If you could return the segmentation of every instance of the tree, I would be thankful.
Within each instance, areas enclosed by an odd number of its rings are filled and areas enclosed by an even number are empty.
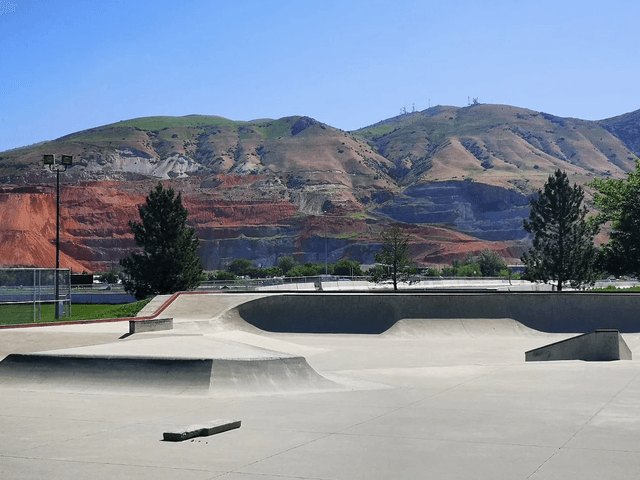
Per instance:
[[[276,266],[263,268],[255,267],[247,267],[242,270],[242,275],[254,279],[265,278],[278,277],[283,275],[281,267]]]
[[[303,265],[298,265],[288,270],[285,276],[290,277],[297,277],[316,276],[324,272],[325,266],[324,264],[316,264],[309,262]]]
[[[227,271],[217,271],[210,280],[227,281],[235,281],[237,277],[234,273]]]
[[[228,271],[237,275],[247,275],[246,270],[254,267],[254,263],[247,259],[241,258],[239,259],[235,259],[231,262],[227,268]]]
[[[437,270],[438,269],[431,267],[427,267],[422,273],[422,275],[429,277],[437,277],[441,276],[441,271]]]
[[[118,273],[114,270],[113,269],[103,273],[98,273],[99,277],[98,278],[100,282],[104,283],[113,284],[117,283],[119,278]]]
[[[290,256],[284,256],[286,257],[281,257],[278,261],[278,265],[282,270],[284,275],[285,274],[286,275],[288,271],[295,267],[298,263]]]
[[[283,272],[281,268],[278,266],[273,266],[269,267],[266,267],[262,269],[262,278],[266,278],[281,277],[283,276]]]
[[[253,267],[248,267],[242,270],[241,275],[253,279],[261,278],[263,277],[261,268],[252,266]]]
[[[342,276],[363,276],[360,265],[356,260],[349,260],[343,259],[336,262],[333,266],[333,275]]]
[[[619,275],[625,275],[640,276],[640,161],[636,160],[636,171],[627,173],[627,179],[596,179],[587,185],[593,187],[597,192],[594,196],[594,202],[600,211],[594,219],[594,223],[600,226],[607,222],[611,222],[610,242],[603,246],[603,268],[609,272]]]
[[[561,291],[567,281],[574,289],[586,283],[593,284],[596,278],[594,267],[597,254],[597,250],[592,241],[598,229],[586,221],[587,207],[583,206],[584,190],[576,184],[572,187],[565,172],[558,170],[550,176],[544,186],[530,202],[531,208],[529,219],[524,220],[524,230],[533,235],[532,246],[528,254],[523,255],[522,260],[525,265],[525,277],[532,281],[542,281],[547,284],[551,280],[557,282],[557,290]]]
[[[466,262],[457,268],[456,276],[465,277],[477,277],[482,276],[481,268],[480,264],[476,263],[466,263]]]
[[[479,268],[478,272],[484,277],[494,277],[499,276],[508,269],[506,262],[494,251],[485,248],[479,255],[469,255],[463,265],[470,264],[477,264]]]
[[[129,221],[129,226],[133,232],[136,245],[142,249],[142,253],[134,253],[119,262],[127,276],[123,283],[126,291],[134,294],[137,299],[141,299],[150,294],[166,294],[195,288],[202,280],[203,268],[196,252],[200,244],[194,227],[187,227],[188,212],[182,204],[180,192],[176,197],[172,188],[164,189],[160,182],[146,198],[146,203],[138,207],[141,223]]]
[[[381,237],[383,243],[381,251],[375,254],[375,260],[380,264],[381,268],[374,268],[372,274],[372,281],[379,283],[387,280],[391,280],[396,291],[398,282],[408,281],[414,271],[411,267],[412,260],[410,256],[409,243],[410,237],[404,233],[403,229],[397,226],[382,230]]]

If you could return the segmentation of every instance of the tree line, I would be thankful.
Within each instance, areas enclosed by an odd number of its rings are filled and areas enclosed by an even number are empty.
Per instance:
[[[279,258],[277,266],[265,267],[256,267],[252,261],[242,258],[233,260],[225,270],[213,272],[209,275],[209,280],[216,280],[231,281],[241,277],[246,277],[254,279],[280,277],[299,277],[316,276],[326,274],[337,276],[364,276],[359,262],[351,260],[341,260],[332,264],[321,264],[309,262],[301,264],[295,261],[293,257],[289,256]]]
[[[264,279],[278,277],[305,277],[318,276],[326,274],[334,276],[353,277],[365,276],[369,277],[374,281],[383,282],[388,280],[393,283],[393,260],[386,259],[379,255],[377,259],[378,265],[366,271],[362,271],[362,265],[357,261],[344,259],[331,264],[307,262],[301,265],[290,256],[280,257],[277,266],[263,267],[257,267],[251,260],[243,258],[233,260],[226,269],[212,272],[208,274],[208,281],[233,281],[239,278]],[[396,267],[396,288],[398,282],[409,281],[410,277],[422,276],[437,277],[509,277],[516,278],[511,273],[506,263],[496,252],[487,249],[478,254],[469,254],[462,260],[453,260],[451,266],[440,269],[432,268],[420,268],[413,266],[408,251],[397,253],[404,257],[404,263]],[[383,235],[388,236],[398,226],[383,231]],[[383,244],[382,251],[389,248],[393,249],[393,245]]]

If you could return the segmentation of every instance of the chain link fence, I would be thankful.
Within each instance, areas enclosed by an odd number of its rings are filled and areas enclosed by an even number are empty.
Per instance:
[[[57,308],[59,319],[69,319],[71,314],[71,277],[69,269],[58,269],[56,274],[56,269],[32,268],[1,268],[0,273],[0,325],[46,322],[54,321]],[[56,286],[59,294],[56,297]]]

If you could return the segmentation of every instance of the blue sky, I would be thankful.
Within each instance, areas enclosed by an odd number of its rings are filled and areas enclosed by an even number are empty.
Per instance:
[[[142,116],[199,114],[218,115],[239,121],[304,114],[338,128],[351,131],[399,114],[400,108],[422,110],[435,105],[466,106],[469,96],[483,103],[505,104],[594,121],[640,109],[640,37],[637,26],[640,1],[504,1],[460,0],[430,1],[286,0],[100,1],[14,0],[0,2],[0,151],[52,139],[84,129]]]

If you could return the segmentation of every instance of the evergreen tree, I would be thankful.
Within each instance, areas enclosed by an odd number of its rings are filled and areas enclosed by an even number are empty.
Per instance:
[[[588,185],[593,187],[598,191],[594,196],[594,201],[600,212],[594,219],[596,224],[601,225],[607,222],[611,222],[610,242],[603,246],[603,267],[609,272],[619,275],[625,275],[640,276],[640,161],[636,160],[636,172],[629,172],[626,179],[596,179]]]
[[[375,254],[375,260],[381,265],[377,268],[374,268],[372,272],[372,281],[379,283],[387,280],[391,280],[396,291],[398,282],[408,281],[411,275],[416,272],[411,267],[412,260],[410,256],[409,243],[410,237],[399,227],[392,227],[382,231],[381,236],[383,243],[381,251]]]
[[[574,288],[586,283],[594,284],[596,276],[594,269],[597,250],[592,241],[598,228],[586,222],[587,208],[582,205],[584,197],[583,189],[575,184],[571,187],[566,173],[557,169],[554,175],[550,175],[544,187],[531,201],[531,209],[529,219],[524,221],[524,230],[533,235],[532,246],[528,254],[523,255],[522,260],[526,267],[525,277],[532,281],[542,281],[546,283],[552,280],[556,282],[558,291],[562,290],[564,284],[568,282]]]
[[[123,283],[126,291],[135,295],[138,300],[150,294],[165,294],[192,289],[200,283],[203,271],[202,265],[196,253],[199,243],[195,228],[187,226],[188,210],[182,205],[181,194],[175,196],[173,188],[164,189],[160,182],[147,196],[145,204],[138,207],[141,223],[128,222],[134,234],[136,245],[142,249],[142,253],[133,253],[128,257],[120,261],[127,278]]]

